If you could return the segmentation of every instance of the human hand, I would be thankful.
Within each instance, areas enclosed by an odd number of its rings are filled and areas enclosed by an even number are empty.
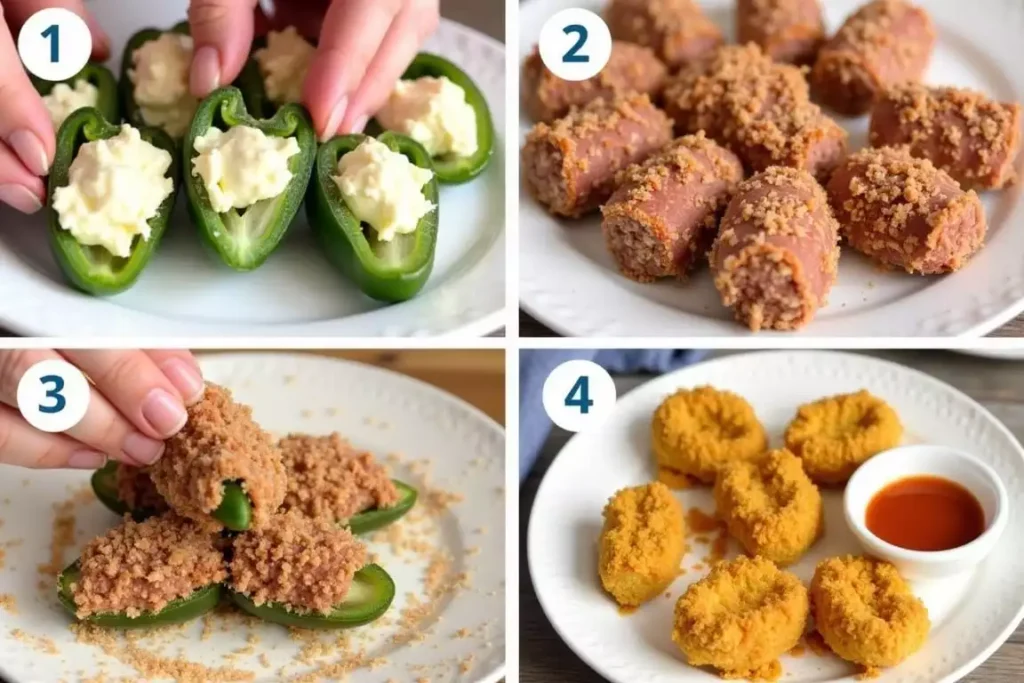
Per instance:
[[[293,24],[304,37],[319,37],[318,47],[305,79],[302,101],[310,113],[319,137],[324,140],[336,134],[361,131],[370,117],[385,103],[400,76],[416,54],[422,42],[436,29],[439,19],[439,0],[278,0],[275,14],[270,18],[257,7],[257,0],[191,0],[189,18],[195,49],[190,79],[192,94],[203,97],[219,86],[232,82],[240,73],[249,54],[253,37],[270,29],[281,30]]]
[[[204,386],[199,368],[191,353],[181,350],[34,350],[0,350],[0,463],[39,468],[65,468],[95,469],[102,466],[108,457],[135,465],[149,465],[162,455],[165,439],[180,431],[188,418],[184,407],[201,399]],[[89,407],[83,419],[64,433],[48,433],[37,430],[26,422],[17,408],[17,387],[24,373],[38,361],[61,358],[75,365],[92,381]]]
[[[15,37],[26,20],[39,10],[55,7],[68,9],[83,17],[89,27],[93,42],[92,59],[105,60],[109,55],[109,40],[84,7],[83,0],[0,0],[0,100],[3,104],[0,108],[0,201],[24,213],[33,213],[41,208],[45,198],[45,187],[42,179],[48,172],[55,151],[55,134],[50,116],[21,63],[17,50]]]

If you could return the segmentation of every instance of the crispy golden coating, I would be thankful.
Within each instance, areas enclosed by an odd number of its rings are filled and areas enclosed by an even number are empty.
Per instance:
[[[785,435],[786,447],[802,459],[804,468],[810,478],[819,485],[836,485],[845,483],[859,465],[880,452],[896,447],[902,438],[903,429],[897,413],[884,401],[864,390],[855,393],[832,396],[800,406],[796,416],[788,426]]]
[[[344,600],[350,589],[354,573],[367,564],[367,549],[346,529],[338,527],[331,521],[306,517],[296,511],[274,515],[270,523],[260,530],[242,534],[236,539],[230,567],[231,580],[233,589],[247,596],[256,604],[277,603],[293,611],[327,613]]]
[[[720,468],[729,461],[753,459],[767,450],[767,435],[749,403],[737,394],[707,386],[693,389],[683,389],[666,398],[655,412],[652,423],[652,446],[658,465],[692,476],[706,483],[713,483]]]
[[[891,563],[862,556],[847,556],[826,559],[817,565],[810,592],[817,629],[831,649],[843,659],[868,667],[883,667],[896,665],[918,650],[926,640],[930,627],[927,608],[911,591],[908,585]]]
[[[123,463],[119,463],[116,470],[116,478],[118,497],[133,510],[142,509],[158,513],[166,512],[170,509],[166,502],[157,489],[145,468],[134,467]]]
[[[228,481],[240,481],[252,504],[254,529],[264,525],[280,506],[285,496],[285,473],[280,454],[268,434],[253,421],[250,407],[235,402],[227,389],[208,382],[202,400],[188,409],[188,421],[182,430],[168,440],[163,457],[148,470],[158,490],[176,512],[219,529],[223,525],[210,515],[220,504],[223,498],[223,484]]]
[[[821,493],[804,471],[800,459],[785,449],[771,450],[758,460],[729,463],[719,474],[714,489],[718,517],[726,522],[730,532],[743,546],[749,555],[764,557],[780,565],[796,563],[823,532],[823,507]]]
[[[195,523],[170,513],[138,523],[126,516],[121,525],[94,539],[85,548],[80,559],[81,574],[78,582],[72,584],[71,589],[79,618],[106,612],[121,613],[133,618],[145,612],[158,612],[172,601],[190,595],[199,589],[222,581],[227,577],[223,557],[214,544],[215,536]]]
[[[795,647],[804,632],[809,613],[808,591],[797,577],[782,570],[765,558],[742,557],[716,565],[707,576],[691,585],[676,603],[672,637],[692,666],[713,666],[728,677],[746,678],[755,676],[774,664],[778,657]]]
[[[287,488],[282,511],[296,509],[308,516],[326,518],[332,521],[346,520],[359,512],[372,508],[392,507],[398,500],[398,493],[385,467],[375,461],[372,453],[357,450],[336,432],[329,435],[320,437],[303,434],[289,434],[278,442],[287,476]]]
[[[609,501],[603,510],[604,524],[599,541],[599,575],[603,586],[622,606],[637,606],[657,596],[677,577],[684,552],[684,529],[682,508],[669,489],[659,481],[650,484],[619,490]]]

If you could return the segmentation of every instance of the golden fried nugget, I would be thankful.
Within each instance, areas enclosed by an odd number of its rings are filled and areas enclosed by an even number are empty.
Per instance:
[[[886,402],[864,390],[853,393],[833,396],[800,406],[796,416],[788,426],[785,435],[786,447],[802,459],[804,468],[810,478],[820,485],[836,485],[845,483],[860,464],[877,454],[898,445],[902,437],[903,429],[897,414]]]
[[[739,395],[707,386],[692,389],[683,389],[666,398],[655,412],[652,423],[652,437],[653,449],[658,465],[695,477],[705,483],[713,483],[719,469],[729,461],[753,459],[767,450],[767,435],[749,403]]]
[[[797,577],[780,569],[768,559],[758,557],[751,558],[741,557],[716,565],[707,576],[691,585],[676,603],[672,638],[693,666],[713,666],[728,677],[750,678],[774,666],[778,657],[792,649],[803,635],[809,613],[808,591]]]
[[[771,450],[758,460],[729,463],[719,474],[714,489],[718,516],[726,523],[730,532],[743,546],[749,555],[764,557],[780,565],[795,563],[821,535],[823,528],[823,506],[820,491],[804,472],[800,459],[786,449]]]
[[[604,524],[599,541],[599,575],[603,586],[622,606],[637,606],[655,597],[677,577],[684,551],[683,516],[682,508],[667,486],[659,482],[620,490],[610,499],[603,512]]]
[[[817,629],[830,648],[843,659],[868,667],[882,667],[896,665],[918,650],[926,640],[930,627],[927,609],[920,599],[913,595],[908,585],[891,563],[867,557],[849,556],[825,559],[817,565],[810,592]]]

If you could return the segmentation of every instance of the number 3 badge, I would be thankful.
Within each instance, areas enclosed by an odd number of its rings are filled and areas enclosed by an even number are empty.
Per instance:
[[[579,432],[584,430],[590,425],[599,423],[608,417],[615,403],[617,394],[614,382],[608,372],[598,364],[584,360],[572,360],[561,364],[552,371],[545,381],[542,392],[542,398],[545,411],[554,423],[567,431]]]
[[[571,8],[558,12],[546,21],[540,33],[539,48],[541,58],[546,67],[559,78],[571,81],[586,80],[598,74],[605,66],[610,56],[612,40],[607,26],[600,16],[590,11],[578,8]]]
[[[17,392],[18,408],[25,420],[35,428],[47,432],[60,432],[68,430],[80,422],[88,409],[90,397],[90,387],[84,375],[78,368],[63,360],[53,359],[38,362],[27,370],[19,381]]]

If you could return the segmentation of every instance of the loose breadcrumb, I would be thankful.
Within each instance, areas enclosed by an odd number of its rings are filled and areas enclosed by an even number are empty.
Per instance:
[[[14,615],[18,614],[18,609],[15,596],[11,594],[0,594],[0,609],[3,609]]]
[[[202,401],[188,408],[189,418],[184,428],[168,440],[163,457],[151,468],[150,474],[160,493],[178,513],[218,528],[224,526],[210,515],[222,502],[224,482],[240,481],[252,504],[254,529],[264,526],[283,501],[285,493],[285,473],[280,453],[267,433],[252,420],[251,407],[234,402],[229,390],[208,382]]]

